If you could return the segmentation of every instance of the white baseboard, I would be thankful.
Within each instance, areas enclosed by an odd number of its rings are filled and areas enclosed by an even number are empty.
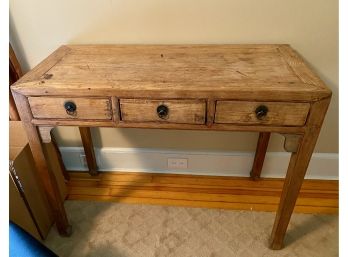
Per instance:
[[[118,171],[162,173],[201,175],[234,176],[248,177],[253,163],[254,153],[248,152],[212,152],[190,151],[184,151],[153,149],[133,148],[95,148],[97,163],[100,171]],[[338,154],[332,153],[314,153],[311,160],[306,176],[309,179],[319,179],[338,180]],[[262,172],[262,177],[266,177],[281,178],[285,176],[290,156],[290,153],[278,152],[267,153]],[[80,155],[84,154],[82,147],[60,147],[64,162],[68,170],[84,171],[88,168],[83,162]],[[188,160],[188,168],[183,170],[167,169],[167,158],[184,158]]]

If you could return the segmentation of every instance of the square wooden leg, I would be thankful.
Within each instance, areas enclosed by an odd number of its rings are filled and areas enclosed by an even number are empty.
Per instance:
[[[261,132],[260,131],[258,140],[252,169],[250,173],[250,177],[254,180],[258,180],[260,178],[263,165],[270,137],[271,133],[269,132]]]
[[[89,127],[79,127],[81,138],[83,145],[86,158],[87,164],[89,170],[89,174],[93,176],[96,175],[98,175],[98,168],[96,163],[96,159],[94,150],[93,143],[91,135],[91,132]]]
[[[330,101],[330,97],[323,100],[313,103],[311,107],[311,111],[307,121],[308,126],[305,133],[300,140],[297,152],[292,153],[285,180],[281,197],[272,232],[270,242],[270,249],[280,249],[283,247],[283,243],[287,228],[300,190],[317,140],[326,111]]]
[[[15,93],[13,93],[17,108],[27,134],[29,143],[33,156],[38,174],[41,179],[41,183],[46,194],[47,199],[50,204],[56,223],[57,229],[60,235],[67,236],[71,235],[71,227],[68,221],[63,202],[61,199],[57,182],[53,174],[49,169],[47,165],[42,146],[40,137],[37,128],[31,123],[32,115],[29,107],[27,98],[25,96]]]

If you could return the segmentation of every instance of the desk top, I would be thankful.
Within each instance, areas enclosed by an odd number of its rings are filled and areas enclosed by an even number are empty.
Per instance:
[[[152,97],[179,98],[181,97],[248,100],[306,101],[315,101],[330,96],[331,92],[320,79],[311,70],[297,53],[288,45],[67,45],[59,48],[12,86],[12,90],[28,96],[49,95],[72,96],[93,96]]]

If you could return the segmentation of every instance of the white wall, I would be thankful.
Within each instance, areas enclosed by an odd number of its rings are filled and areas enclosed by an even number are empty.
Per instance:
[[[304,57],[333,91],[333,97],[316,150],[317,152],[338,153],[338,2],[323,0],[203,0],[198,1],[178,0],[100,0],[96,1],[86,0],[61,1],[33,0],[10,0],[10,39],[25,71],[30,69],[62,44],[81,43],[167,43],[289,43]],[[254,151],[258,134],[252,133],[205,132],[199,131],[156,131],[137,129],[93,129],[94,140],[97,147],[114,147],[173,148],[183,150],[191,150]],[[81,146],[77,128],[59,128],[56,133],[60,144],[66,146]],[[282,151],[282,138],[276,135],[271,138],[270,151]]]

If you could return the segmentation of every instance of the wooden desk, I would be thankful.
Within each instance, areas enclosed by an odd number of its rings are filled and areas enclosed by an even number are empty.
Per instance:
[[[63,204],[59,197],[56,183],[47,167],[41,143],[50,141],[50,130],[55,126],[120,127],[243,131],[252,131],[265,133],[274,132],[284,134],[285,138],[284,148],[292,153],[270,241],[271,249],[281,249],[287,227],[331,98],[331,92],[317,76],[308,67],[297,53],[287,45],[70,45],[61,47],[12,86],[12,92],[21,118],[25,125],[36,164],[56,218],[57,228],[62,235],[69,235],[71,230]]]

